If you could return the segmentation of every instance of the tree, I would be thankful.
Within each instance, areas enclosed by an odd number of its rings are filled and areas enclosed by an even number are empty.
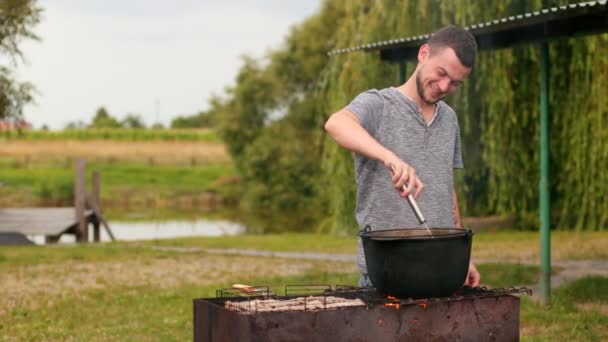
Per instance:
[[[18,82],[14,77],[11,67],[15,67],[19,59],[24,59],[18,45],[21,41],[26,38],[38,40],[38,38],[31,30],[40,20],[41,8],[37,7],[35,0],[0,0],[0,55],[9,56],[10,67],[0,65],[0,119],[6,119],[11,118],[16,119],[22,116],[23,107],[34,100],[32,95],[34,88],[32,84],[27,82]]]
[[[224,102],[215,96],[210,102],[214,116],[217,120],[219,133],[237,164],[241,163],[246,149],[261,132],[267,121],[268,116],[276,105],[276,93],[279,85],[273,75],[264,69],[261,62],[245,55],[243,59],[243,65],[240,69],[236,79],[237,85],[227,89],[229,100]]]
[[[179,116],[175,118],[171,121],[171,128],[206,128],[211,127],[212,123],[212,118],[211,111],[203,111],[191,116]]]
[[[320,115],[320,104],[324,103],[323,94],[319,90],[324,82],[323,71],[328,61],[326,53],[333,48],[337,25],[346,17],[343,10],[332,1],[325,1],[321,13],[308,18],[304,23],[292,29],[282,48],[270,52],[264,59],[256,60],[246,56],[236,78],[236,84],[228,89],[225,98],[214,97],[210,102],[210,112],[221,137],[226,144],[244,181],[244,193],[239,204],[249,220],[248,226],[265,230],[312,230],[319,226],[319,221],[329,217],[326,206],[321,201],[319,194],[327,190],[317,185],[321,172]]]
[[[78,121],[74,121],[67,123],[64,129],[67,130],[85,129],[87,127],[86,123],[80,120],[76,120]]]
[[[88,127],[97,129],[104,128],[120,128],[121,126],[117,119],[111,116],[103,106],[98,108],[92,122]]]
[[[141,116],[137,114],[127,114],[127,115],[121,122],[122,127],[127,128],[145,128],[145,124]]]

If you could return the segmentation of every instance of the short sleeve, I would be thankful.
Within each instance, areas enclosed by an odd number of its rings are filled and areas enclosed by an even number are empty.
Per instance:
[[[453,164],[454,162],[453,168],[464,168],[463,160],[462,159],[461,146],[461,142],[460,129],[458,123],[458,121],[455,122],[456,128],[455,127],[456,132],[455,136],[454,153],[454,159]]]
[[[378,126],[379,121],[380,121],[383,108],[383,98],[377,89],[373,89],[359,94],[346,108],[355,114],[359,119],[362,125],[369,133],[374,134]]]

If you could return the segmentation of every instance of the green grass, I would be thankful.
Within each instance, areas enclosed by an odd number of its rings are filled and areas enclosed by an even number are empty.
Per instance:
[[[522,341],[608,341],[608,277],[586,277],[563,286],[552,293],[552,305],[547,307],[523,297],[521,315]]]
[[[213,297],[216,289],[229,287],[228,282],[205,286],[187,285],[169,289],[159,289],[148,287],[128,287],[115,289],[111,291],[99,290],[90,291],[64,300],[53,306],[36,309],[13,309],[0,324],[0,336],[10,336],[16,340],[63,340],[70,339],[91,341],[104,340],[182,341],[191,339],[192,329],[192,298]],[[608,317],[595,312],[583,312],[571,304],[579,299],[570,289],[577,287],[574,293],[594,291],[598,283],[603,290],[604,298],[608,282],[608,278],[593,278],[578,281],[554,292],[554,300],[560,304],[547,308],[523,298],[521,322],[523,341],[565,340],[572,341],[599,341],[608,337],[606,333]],[[355,285],[357,280],[357,274],[323,273],[289,277],[244,279],[248,284],[269,285],[279,294],[283,294],[284,286],[290,284],[333,284]]]
[[[150,141],[154,140],[167,141],[192,141],[219,142],[220,140],[215,131],[210,129],[130,129],[123,128],[119,129],[86,129],[55,131],[46,131],[36,130],[24,131],[21,133],[7,131],[0,135],[0,139],[42,140],[108,140],[131,141]]]
[[[215,289],[228,288],[230,283],[205,286],[188,285],[173,289],[152,289],[148,287],[123,288],[112,292],[99,290],[87,292],[76,298],[63,301],[53,307],[34,310],[17,309],[12,311],[0,326],[0,335],[12,336],[17,340],[60,340],[71,339],[87,341],[103,340],[183,341],[192,339],[192,298],[215,297]],[[312,274],[308,275],[280,278],[265,278],[249,279],[250,284],[272,284],[274,289],[283,289],[285,285],[292,284],[321,283],[356,285],[356,276],[346,274]]]
[[[115,187],[159,188],[164,190],[169,189],[188,189],[192,191],[200,191],[210,187],[211,183],[220,177],[234,175],[236,171],[232,165],[226,164],[219,164],[195,167],[179,166],[153,166],[124,162],[117,162],[110,165],[105,163],[101,164],[92,163],[88,166],[89,172],[88,178],[93,169],[100,172],[102,176],[102,193],[105,189],[105,194],[109,195]],[[22,189],[34,188],[39,184],[55,180],[71,180],[74,176],[74,171],[72,165],[68,167],[52,166],[42,166],[34,168],[9,168],[3,167],[0,173],[0,178],[3,183],[3,187],[12,187]]]
[[[495,232],[480,232],[475,234],[473,238],[473,258],[499,259],[504,258],[532,261],[540,259],[540,232],[522,231],[503,229]],[[564,231],[551,231],[551,253],[553,260],[608,259],[608,233],[598,231]]]
[[[284,234],[246,235],[223,237],[202,237],[182,238],[142,242],[146,244],[215,248],[260,249],[274,251],[292,251],[357,254],[357,239],[354,233],[350,236],[346,237],[317,234],[304,234],[286,233]],[[473,240],[472,260],[479,260],[488,259],[495,260],[517,260],[538,261],[539,233],[516,231],[477,233]],[[582,232],[561,231],[553,233],[553,241],[552,252],[554,259],[608,259],[608,234],[600,232]]]
[[[0,316],[0,340],[120,340],[179,341],[192,339],[192,298],[214,297],[216,289],[229,288],[233,281],[257,285],[268,285],[278,294],[283,294],[284,285],[301,284],[357,285],[358,273],[322,272],[315,268],[311,272],[294,276],[235,276],[226,281],[212,281],[206,285],[198,285],[187,279],[181,281],[168,288],[161,288],[152,281],[146,286],[128,286],[102,282],[102,288],[77,291],[61,297],[48,305],[43,304],[35,307],[16,307]],[[526,295],[522,297],[521,315],[522,341],[600,341],[608,338],[608,316],[606,312],[608,301],[608,277],[587,277],[553,290],[551,307],[547,307],[531,301]],[[144,263],[151,262],[157,258],[181,258],[184,254],[172,252],[160,252],[147,248],[133,248],[110,244],[104,245],[6,247],[0,248],[0,273],[20,272],[21,267],[51,264],[59,271],[78,261],[95,262],[129,260],[136,258]],[[494,287],[519,286],[536,282],[539,267],[516,264],[483,264],[478,266],[483,278],[483,285]],[[332,241],[315,235],[290,234],[271,238],[269,244],[275,249],[288,242],[302,241],[304,245],[325,240]],[[231,247],[259,245],[259,237],[245,237],[233,241]],[[65,270],[52,275],[55,283],[60,284]],[[33,302],[44,303],[46,294],[42,291]],[[200,253],[195,257],[204,262],[206,254]],[[209,277],[222,277],[220,273]],[[30,283],[37,283],[35,277]],[[28,280],[22,285],[28,287]],[[227,274],[234,272],[226,269]]]
[[[160,251],[149,248],[142,248],[132,247],[128,248],[117,246],[113,246],[113,244],[98,245],[100,246],[88,245],[29,246],[2,246],[0,249],[0,270],[15,266],[26,265],[58,264],[73,261],[79,261],[83,262],[88,261],[94,262],[123,260],[135,258],[154,258],[169,257],[176,254],[173,252]]]
[[[138,242],[138,244],[151,245],[190,247],[221,248],[252,249],[274,251],[295,251],[312,252],[335,253],[356,253],[356,239],[353,237],[343,237],[318,234],[309,234],[285,233],[283,234],[249,235],[226,236],[214,237],[199,237],[168,239]]]
[[[103,163],[91,163],[88,167],[89,172],[87,177],[90,181],[92,171],[97,169],[101,174],[101,197],[106,206],[129,207],[146,207],[151,200],[154,206],[179,207],[179,203],[173,203],[182,197],[189,198],[194,198],[206,192],[212,192],[221,195],[228,191],[233,191],[227,186],[218,186],[213,183],[220,178],[235,175],[236,171],[232,164],[214,164],[194,167],[161,165],[151,166],[144,164],[124,162],[115,162],[111,164]],[[72,188],[74,173],[73,166],[48,165],[29,168],[22,168],[0,167],[0,195],[5,206],[35,206],[46,201],[58,205],[72,205]]]
[[[104,185],[109,187],[130,185],[140,188],[168,188],[187,189],[194,191],[210,187],[211,183],[222,176],[230,175],[234,175],[235,171],[233,165],[211,165],[200,167],[152,166],[122,163],[118,165],[91,165],[90,169],[98,170],[103,176]]]
[[[482,277],[482,284],[494,287],[516,287],[534,284],[538,282],[540,272],[540,268],[538,266],[517,264],[499,263],[478,264],[476,266]]]
[[[608,304],[608,278],[596,276],[591,276],[570,284],[558,290],[558,294],[571,299],[572,301],[585,302],[597,301]]]

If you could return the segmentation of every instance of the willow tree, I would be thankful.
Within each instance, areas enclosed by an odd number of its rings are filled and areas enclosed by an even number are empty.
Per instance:
[[[510,49],[480,52],[471,78],[447,102],[455,108],[461,123],[465,170],[457,175],[457,186],[465,214],[477,215],[494,213],[514,216],[519,227],[537,227],[539,157],[538,152],[539,120],[538,95],[539,55],[535,45],[524,45]],[[608,116],[605,93],[608,75],[608,34],[554,41],[550,43],[552,128],[551,133],[552,185],[551,189],[554,206],[554,225],[564,228],[601,229],[608,227],[608,203],[606,194],[608,155],[606,120]],[[342,5],[348,18],[337,30],[335,49],[377,41],[428,33],[450,23],[464,26],[548,7],[571,3],[576,1],[528,1],[500,0],[489,2],[481,0],[458,1],[416,0],[388,1],[335,1]],[[396,67],[382,62],[377,54],[356,52],[332,57],[326,69],[324,107],[319,113],[319,122],[345,105],[361,91],[398,84]],[[357,227],[354,221],[354,181],[352,156],[331,141],[325,141],[323,156],[324,177],[321,185],[328,216],[321,228],[334,232],[354,231]],[[413,70],[414,64],[408,62],[408,70]]]

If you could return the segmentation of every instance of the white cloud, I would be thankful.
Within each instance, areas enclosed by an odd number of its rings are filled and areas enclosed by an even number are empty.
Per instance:
[[[140,113],[148,125],[156,121],[156,103],[160,103],[159,120],[166,124],[176,115],[190,114],[207,107],[208,98],[213,93],[221,93],[225,86],[232,84],[240,63],[240,55],[245,53],[259,57],[270,48],[277,48],[293,24],[300,22],[318,8],[318,4],[303,1],[292,9],[269,0],[257,2],[255,8],[250,2],[233,0],[213,2],[180,1],[178,8],[174,2],[156,1],[131,1],[130,6],[119,6],[117,1],[87,1],[64,0],[40,2],[45,11],[43,22],[35,29],[43,41],[23,43],[22,47],[30,65],[20,66],[20,78],[34,83],[40,93],[36,98],[38,105],[26,107],[25,115],[37,128],[46,123],[53,128],[62,128],[67,122],[78,120],[89,121],[98,105],[105,105],[111,114],[121,118],[128,113]]]

